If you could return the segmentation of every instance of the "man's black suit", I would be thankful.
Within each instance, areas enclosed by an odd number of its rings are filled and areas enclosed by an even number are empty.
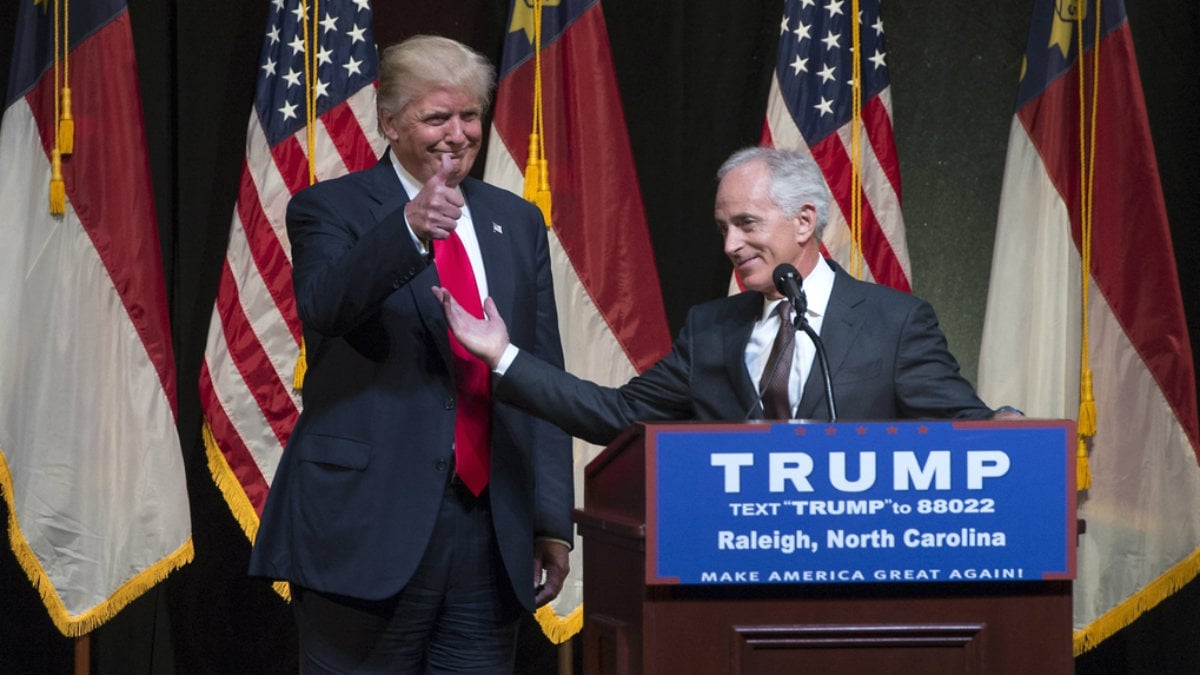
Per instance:
[[[522,350],[495,386],[495,396],[555,422],[567,432],[594,443],[606,444],[633,422],[673,420],[736,420],[762,417],[762,407],[755,404],[756,390],[745,367],[744,352],[752,329],[765,307],[763,294],[750,291],[692,307],[670,353],[645,372],[619,388],[602,387],[567,374]],[[836,275],[820,334],[830,366],[839,420],[918,418],[986,419],[993,414],[961,375],[930,305],[917,297],[879,285],[856,280],[831,261]],[[796,411],[797,419],[829,419],[819,367],[814,363]]]
[[[387,154],[374,168],[318,184],[298,193],[289,204],[287,223],[292,246],[297,312],[303,322],[309,365],[303,391],[303,411],[289,439],[266,503],[251,560],[251,573],[328,593],[375,600],[396,594],[410,580],[427,546],[453,469],[456,390],[445,316],[429,289],[440,284],[435,266],[418,251],[403,217],[407,197]],[[574,504],[570,441],[559,429],[506,405],[493,405],[489,499],[496,537],[515,595],[527,609],[533,610],[533,543],[536,536],[572,541],[570,511]],[[552,286],[547,233],[538,209],[508,192],[469,178],[461,183],[482,252],[490,295],[509,319],[512,341],[556,369],[563,365]]]

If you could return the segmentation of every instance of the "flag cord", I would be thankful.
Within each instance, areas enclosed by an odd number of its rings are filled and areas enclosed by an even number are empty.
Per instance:
[[[552,227],[552,206],[548,172],[548,162],[545,149],[541,50],[542,40],[542,28],[543,0],[533,0],[533,18],[534,84],[533,116],[529,138],[528,151],[524,177],[523,197],[539,207],[547,227]]]
[[[859,20],[860,7],[859,0],[853,0],[850,20],[852,40],[852,93],[850,131],[851,141],[851,184],[850,188],[851,202],[850,226],[851,234],[850,273],[859,280],[864,277],[864,258],[862,235],[862,175],[861,102],[862,98],[861,47],[861,38]]]
[[[319,14],[319,0],[313,0],[313,9],[311,22],[307,11],[302,16],[302,31],[304,46],[306,117],[306,148],[309,186],[316,183],[314,150],[315,142],[315,130],[316,110],[317,50],[319,35],[316,18]]]
[[[313,19],[310,23],[307,11],[302,17],[302,32],[304,43],[306,127],[306,148],[308,175],[308,185],[317,183],[315,171],[315,138],[316,106],[315,88],[317,64],[317,44],[319,40],[316,18],[319,14],[319,0],[313,0]],[[302,335],[299,342],[299,349],[293,371],[293,390],[297,392],[302,390],[307,368],[306,346]]]
[[[58,133],[58,144],[61,155],[67,155],[73,153],[74,123],[72,112],[70,81],[70,51],[69,30],[70,20],[69,8],[70,0],[63,0],[63,47],[62,54],[63,68],[62,85],[61,90],[56,89],[61,94],[61,114],[57,113],[55,118],[59,126]]]
[[[54,142],[51,151],[51,176],[49,186],[49,212],[53,215],[61,215],[65,213],[66,198],[65,193],[65,185],[62,173],[60,141],[59,135],[60,127],[56,122]],[[53,7],[54,92],[58,92],[61,81],[60,76],[61,36],[62,28],[60,18],[60,3],[56,0]],[[60,112],[59,97],[54,95],[54,118],[57,122]]]
[[[1075,17],[1079,27],[1076,32],[1079,78],[1080,204],[1081,293],[1080,399],[1078,419],[1077,466],[1077,489],[1085,490],[1091,487],[1091,476],[1088,453],[1088,442],[1096,433],[1097,428],[1089,345],[1089,312],[1090,270],[1092,262],[1093,204],[1097,106],[1098,102],[1101,11],[1100,0],[1096,0],[1092,57],[1090,103],[1089,107],[1084,52],[1083,27],[1085,2]]]

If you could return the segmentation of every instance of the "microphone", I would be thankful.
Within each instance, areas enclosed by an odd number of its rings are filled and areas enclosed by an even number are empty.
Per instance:
[[[796,324],[798,328],[805,318],[807,307],[806,295],[802,288],[802,280],[796,268],[789,263],[782,263],[776,267],[773,273],[773,279],[776,290],[791,302],[793,308],[796,312]]]

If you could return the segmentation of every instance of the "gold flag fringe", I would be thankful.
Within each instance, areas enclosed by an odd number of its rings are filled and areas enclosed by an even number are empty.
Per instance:
[[[1121,629],[1130,625],[1143,614],[1150,610],[1194,580],[1200,572],[1200,547],[1180,562],[1137,592],[1083,628],[1075,632],[1073,638],[1073,655],[1078,656],[1096,647],[1104,640],[1112,636]]]
[[[581,603],[564,617],[559,617],[549,604],[541,606],[535,613],[535,617],[547,638],[555,645],[562,644],[581,631],[583,624],[583,604]]]
[[[56,628],[66,637],[79,637],[87,634],[107,621],[151,588],[162,581],[173,571],[192,561],[195,555],[191,535],[173,552],[124,583],[105,600],[78,616],[72,616],[63,604],[47,574],[21,531],[16,514],[11,473],[2,452],[0,452],[0,490],[8,508],[8,534],[16,559],[43,601]]]
[[[202,424],[202,437],[205,445],[207,462],[214,482],[223,496],[232,514],[251,544],[255,541],[260,521],[259,517],[217,443],[207,419]],[[273,584],[273,589],[286,601],[290,602],[291,596],[288,582],[278,581]]]

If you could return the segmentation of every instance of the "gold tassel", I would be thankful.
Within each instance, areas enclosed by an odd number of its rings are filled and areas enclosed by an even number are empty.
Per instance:
[[[59,148],[62,155],[68,155],[73,153],[74,124],[71,106],[71,88],[64,86],[61,91],[62,111],[59,121],[59,134],[58,138]]]
[[[542,183],[540,170],[542,165],[539,160],[540,150],[540,138],[538,133],[535,131],[530,134],[529,139],[528,157],[524,175],[523,198],[528,201],[534,202]]]
[[[1077,491],[1086,490],[1091,487],[1091,476],[1089,463],[1088,444],[1087,436],[1079,435],[1077,445],[1076,470]]]
[[[294,368],[293,388],[297,393],[303,390],[303,384],[307,369],[306,352],[305,342],[301,338],[300,349]]]
[[[537,163],[539,176],[538,187],[534,202],[542,212],[546,226],[551,227],[552,198],[548,180],[548,172],[547,161],[544,159],[539,159]]]
[[[1078,434],[1083,437],[1092,437],[1097,433],[1096,422],[1096,410],[1092,387],[1092,374],[1090,369],[1085,369],[1081,374],[1081,381],[1080,404],[1078,420]]]
[[[1080,402],[1078,418],[1077,471],[1077,490],[1085,490],[1090,488],[1091,479],[1088,455],[1088,440],[1096,435],[1096,414],[1095,403],[1092,388],[1092,372],[1086,367],[1081,373]]]
[[[49,210],[52,215],[61,215],[65,213],[66,202],[65,185],[62,174],[61,161],[61,156],[57,147],[51,151],[52,174],[49,187]]]

